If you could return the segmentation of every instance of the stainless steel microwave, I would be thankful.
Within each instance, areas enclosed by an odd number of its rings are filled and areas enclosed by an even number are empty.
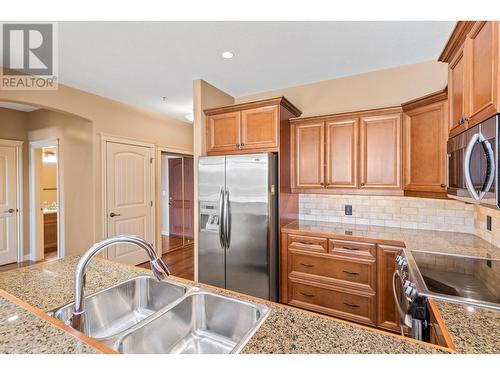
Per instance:
[[[499,184],[499,169],[498,164],[499,148],[498,144],[499,134],[499,121],[500,115],[495,115],[489,119],[448,140],[447,147],[448,158],[447,162],[448,174],[448,182],[447,193],[449,197],[472,203],[477,203],[500,209]]]

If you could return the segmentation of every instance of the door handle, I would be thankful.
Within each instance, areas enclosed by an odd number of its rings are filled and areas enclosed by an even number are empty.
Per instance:
[[[109,216],[112,218],[117,217],[122,215],[120,214],[116,214],[118,213],[111,212]]]
[[[353,276],[361,274],[358,272],[353,272],[351,271],[343,270],[343,272],[349,275],[353,275]]]
[[[314,297],[315,295],[310,293],[302,292],[300,292],[300,294],[306,297]]]
[[[353,251],[359,251],[360,249],[355,247],[347,246],[342,246],[343,249]]]
[[[4,211],[4,213],[13,213],[17,210],[11,208],[11,209]]]
[[[307,268],[311,268],[315,267],[315,265],[306,263],[300,263],[301,266],[302,264],[302,266]]]
[[[395,270],[393,274],[392,281],[392,289],[394,301],[398,312],[400,316],[400,326],[402,322],[405,326],[411,327],[411,324],[409,320],[408,316],[403,310],[400,303],[399,299],[397,295],[396,287],[397,279],[398,279],[402,280],[401,273],[397,270]],[[402,336],[403,334],[403,327],[401,326]],[[407,299],[406,295],[402,295],[404,296],[402,297]]]
[[[223,249],[225,247],[224,232],[224,187],[221,187],[219,194],[219,239],[220,245]]]
[[[224,210],[224,234],[226,246],[227,249],[229,249],[231,240],[231,213],[230,209],[229,190],[225,188]]]
[[[475,133],[472,137],[468,144],[465,152],[464,171],[464,175],[467,189],[471,195],[476,201],[480,201],[489,190],[493,183],[495,175],[495,165],[494,154],[490,142],[480,133]],[[487,176],[479,193],[475,190],[470,173],[470,166],[473,149],[476,143],[481,143],[482,146],[487,159]]]
[[[361,306],[358,304],[354,304],[347,302],[344,301],[343,304],[349,307],[355,308],[359,308]]]

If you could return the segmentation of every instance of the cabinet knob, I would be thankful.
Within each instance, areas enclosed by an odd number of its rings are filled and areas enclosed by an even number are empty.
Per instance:
[[[361,182],[360,186],[365,186],[365,182]]]
[[[441,188],[445,188],[448,186],[445,184],[441,184],[440,186]]]

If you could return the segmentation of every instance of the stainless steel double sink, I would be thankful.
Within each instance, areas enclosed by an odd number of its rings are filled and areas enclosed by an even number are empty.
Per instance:
[[[143,353],[238,353],[258,329],[270,313],[270,307],[262,304],[244,301],[214,293],[204,289],[168,280],[159,281],[149,276],[139,276],[85,297],[86,312],[84,333],[89,336],[124,354]],[[70,325],[74,304],[70,303],[50,312],[54,317]]]

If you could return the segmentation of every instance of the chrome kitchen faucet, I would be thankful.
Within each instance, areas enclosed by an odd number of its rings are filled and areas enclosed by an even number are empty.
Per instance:
[[[101,251],[111,246],[118,244],[131,244],[143,249],[148,255],[151,268],[157,280],[162,280],[170,275],[170,270],[164,261],[157,254],[151,244],[141,238],[134,236],[127,236],[121,235],[106,239],[95,244],[83,255],[77,265],[75,273],[75,292],[74,296],[75,302],[75,306],[71,321],[72,327],[82,332],[84,327],[85,299],[85,276],[87,268],[91,260]]]

